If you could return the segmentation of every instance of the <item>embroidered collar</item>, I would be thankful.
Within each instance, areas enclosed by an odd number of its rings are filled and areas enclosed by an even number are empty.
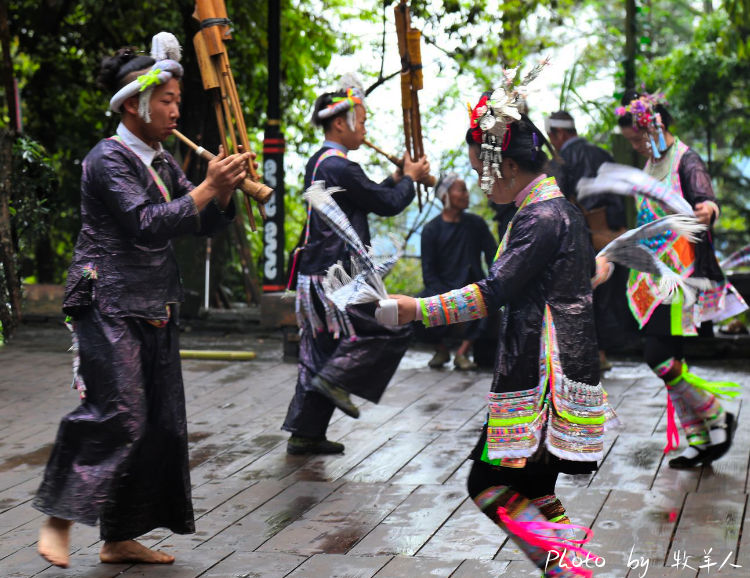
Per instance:
[[[547,174],[542,174],[535,179],[530,182],[525,188],[516,195],[514,202],[517,207],[520,207],[524,200],[535,187],[543,180],[547,178]]]

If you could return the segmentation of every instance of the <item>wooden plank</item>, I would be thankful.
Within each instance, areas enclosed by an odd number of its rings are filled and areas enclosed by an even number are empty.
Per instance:
[[[343,482],[332,483],[314,482],[297,482],[272,498],[251,512],[246,514],[209,537],[205,538],[200,547],[216,548],[220,546],[245,551],[254,550],[282,530],[300,518],[307,512],[319,504],[341,486]]]
[[[608,568],[617,567],[627,569],[628,560],[644,561],[651,568],[663,565],[683,505],[684,495],[671,492],[647,492],[613,489],[606,501],[593,526],[594,535],[587,547],[590,551],[606,559]]]
[[[289,574],[289,578],[309,578],[313,577],[340,578],[372,578],[391,558],[386,556],[368,557],[359,557],[331,554],[316,554],[311,557],[303,564]]]
[[[454,474],[468,456],[476,440],[476,436],[470,432],[450,432],[443,433],[437,438],[432,441],[391,478],[391,483],[428,484],[443,483]]]
[[[463,561],[451,578],[495,578],[502,575],[509,576],[507,570],[510,562],[492,560],[478,559],[468,559]]]
[[[126,572],[129,568],[133,568],[131,564],[102,564],[99,559],[99,547],[93,547],[80,550],[72,554],[70,558],[70,566],[66,569],[61,569],[47,564],[46,569],[33,576],[43,578],[115,578]]]
[[[459,507],[451,515],[447,520],[428,540],[418,551],[418,555],[436,557],[448,553],[466,559],[492,559],[508,537],[488,518],[481,512],[470,498],[466,497]]]
[[[697,568],[703,561],[703,557],[709,550],[711,559],[721,561],[729,554],[737,552],[747,498],[745,494],[713,495],[698,493],[690,493],[687,497],[679,522],[678,528],[668,553],[667,560],[674,560],[682,556],[689,555]]]
[[[387,439],[384,432],[375,433],[371,431],[357,430],[344,438],[336,440],[344,443],[346,448],[344,454],[303,456],[291,456],[286,453],[285,444],[280,446],[235,474],[247,480],[272,478],[281,479],[292,476],[293,480],[320,481],[333,481],[337,480],[363,460],[373,451],[385,443]]]
[[[410,556],[396,555],[379,571],[374,575],[378,578],[402,578],[408,576],[443,576],[447,577],[456,575],[454,573],[463,560],[457,559],[433,558],[421,556]]]
[[[407,485],[369,484],[347,483],[327,499],[280,532],[260,547],[257,551],[272,551],[310,555],[321,553],[335,554],[347,552],[365,536],[378,526],[385,517],[407,498],[413,489]]]
[[[200,578],[238,578],[243,577],[282,578],[287,576],[307,559],[303,556],[279,553],[243,552],[234,552],[204,573]]]
[[[201,516],[198,527],[200,534],[192,537],[195,546],[199,545],[235,523],[251,512],[265,503],[284,490],[288,484],[279,481],[264,480],[250,484],[245,490],[234,495],[230,498]]]
[[[232,554],[232,550],[208,549],[199,550],[187,550],[174,552],[176,559],[173,565],[154,565],[140,564],[129,567],[123,574],[129,578],[196,578],[200,576],[204,576],[206,571],[220,563]]]
[[[662,445],[652,438],[648,438],[641,434],[628,433],[618,435],[612,449],[598,471],[594,475],[590,488],[614,488],[636,491],[646,491],[651,487],[657,467],[662,457]]]
[[[345,479],[354,482],[383,482],[387,481],[416,455],[437,438],[437,433],[420,433],[399,433],[385,442],[385,444],[373,452],[345,475]]]
[[[0,566],[4,578],[26,578],[36,575],[50,566],[37,552],[33,545],[26,548],[18,550],[11,554],[6,554],[0,561]],[[5,547],[0,546],[5,553]]]
[[[0,491],[0,520],[2,517],[3,513],[29,501],[34,497],[39,486],[40,481],[39,479],[40,473],[25,482],[15,485],[3,491]]]
[[[412,555],[419,550],[451,515],[465,499],[466,491],[462,486],[425,485],[419,487],[378,525],[351,549],[349,553],[355,555],[406,554]]]

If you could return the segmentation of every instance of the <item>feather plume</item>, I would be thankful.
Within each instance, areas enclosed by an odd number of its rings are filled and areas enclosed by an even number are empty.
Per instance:
[[[722,261],[721,260],[720,266],[723,270],[728,271],[750,264],[750,245],[748,245],[731,254],[731,255]]]
[[[577,187],[579,200],[596,194],[611,193],[627,196],[643,195],[658,202],[675,213],[694,216],[694,211],[686,200],[672,191],[667,185],[636,168],[614,163],[603,163],[600,168],[596,177],[580,179]]]
[[[346,216],[330,195],[342,189],[336,188],[325,188],[324,181],[316,181],[304,192],[304,197],[333,231],[346,243],[351,252],[351,276],[340,262],[329,268],[322,282],[325,293],[340,311],[344,311],[346,306],[388,299],[388,294],[382,279],[391,269],[400,256],[403,248],[399,248],[397,255],[378,261],[364,245]]]
[[[672,231],[679,236],[684,236],[690,241],[694,243],[699,240],[699,235],[708,228],[699,222],[697,218],[679,214],[669,215],[628,231],[616,238],[601,250],[599,255],[605,255],[623,246],[635,244],[643,240],[655,237]]]
[[[374,272],[375,266],[367,249],[362,242],[345,214],[332,197],[331,195],[344,189],[339,188],[325,188],[325,181],[314,181],[302,196],[308,201],[326,223],[346,244],[352,253],[352,257],[358,262],[357,266],[369,272]]]
[[[181,47],[178,40],[172,33],[166,32],[161,32],[153,36],[152,40],[151,57],[158,61],[169,59],[179,62],[181,58]]]
[[[666,302],[671,302],[679,288],[683,291],[685,307],[691,306],[696,300],[696,290],[705,290],[711,287],[711,281],[701,278],[683,278],[670,269],[641,241],[670,232],[687,237],[692,242],[697,241],[699,234],[705,230],[706,226],[700,223],[693,217],[678,214],[667,216],[627,232],[612,241],[599,252],[598,256],[659,278],[659,291]]]
[[[360,90],[364,95],[364,91],[362,83],[357,74],[353,72],[347,72],[342,75],[339,80],[339,90],[347,90],[350,88],[356,88]]]

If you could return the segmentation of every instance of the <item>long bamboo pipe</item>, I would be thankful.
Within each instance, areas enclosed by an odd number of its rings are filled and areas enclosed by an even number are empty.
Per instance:
[[[403,159],[396,156],[385,151],[366,139],[363,140],[364,144],[378,153],[382,155],[399,168],[403,170]],[[432,175],[428,175],[419,182],[427,187],[434,187],[436,183],[436,178]]]
[[[267,202],[273,193],[273,189],[262,183],[253,181],[250,177],[246,177],[239,185],[239,189],[259,203],[264,204]],[[198,145],[177,130],[173,128],[173,134],[193,150],[202,158],[209,161],[217,156]]]

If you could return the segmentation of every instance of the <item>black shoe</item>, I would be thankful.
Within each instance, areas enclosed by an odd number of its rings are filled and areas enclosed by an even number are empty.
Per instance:
[[[342,388],[333,384],[316,375],[311,381],[311,385],[315,391],[319,393],[331,401],[335,406],[348,415],[356,419],[360,414],[359,410],[353,403],[348,392]]]
[[[334,454],[343,453],[345,448],[343,444],[327,440],[325,437],[321,438],[308,438],[292,435],[289,439],[287,445],[287,453],[291,455],[320,454]]]
[[[720,427],[726,428],[726,435],[727,437],[725,441],[719,444],[713,446],[709,446],[709,449],[712,453],[711,461],[716,460],[724,456],[730,448],[732,444],[737,425],[735,415],[727,411],[724,425]]]
[[[696,449],[699,453],[695,456],[691,458],[684,456],[679,456],[668,461],[669,468],[677,469],[688,469],[696,467],[700,465],[709,465],[713,459],[713,453],[709,445],[701,449],[696,447]]]

